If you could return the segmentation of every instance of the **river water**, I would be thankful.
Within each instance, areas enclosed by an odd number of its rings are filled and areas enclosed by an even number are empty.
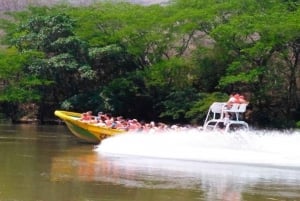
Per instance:
[[[197,131],[185,131],[169,133],[151,134],[124,134],[104,140],[100,145],[94,145],[78,143],[65,126],[12,125],[4,124],[0,126],[0,201],[94,201],[98,200],[113,201],[208,201],[291,201],[300,200],[300,132],[293,133],[273,131],[253,131],[249,133],[232,133],[228,134],[212,133],[204,133]]]

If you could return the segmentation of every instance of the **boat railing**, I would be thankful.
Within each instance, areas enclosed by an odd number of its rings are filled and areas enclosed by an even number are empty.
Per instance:
[[[241,127],[245,129],[249,128],[248,124],[243,120],[242,121],[242,116],[246,111],[247,105],[249,104],[245,103],[239,104],[240,103],[235,103],[230,105],[230,106],[225,102],[214,102],[210,107],[207,114],[204,124],[203,129],[206,130],[224,130],[224,128],[226,132],[233,128],[234,126],[237,127]]]

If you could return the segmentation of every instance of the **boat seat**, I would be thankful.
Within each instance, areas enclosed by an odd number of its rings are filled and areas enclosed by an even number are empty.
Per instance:
[[[233,103],[235,104],[231,104],[233,105],[228,109],[225,107],[223,111],[224,113],[228,113],[233,114],[236,121],[239,121],[240,120],[240,116],[243,112],[244,114],[246,110],[248,104],[246,103],[239,104],[237,103]]]

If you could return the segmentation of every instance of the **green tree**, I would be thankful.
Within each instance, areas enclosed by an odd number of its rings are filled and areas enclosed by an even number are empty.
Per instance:
[[[40,95],[39,108],[39,117],[42,122],[47,111],[50,112],[49,108],[56,107],[58,103],[73,95],[77,94],[83,91],[88,91],[94,88],[90,81],[94,79],[95,73],[91,68],[89,64],[88,51],[88,45],[73,34],[74,22],[70,17],[64,14],[55,14],[42,16],[38,15],[34,15],[19,26],[19,29],[13,37],[12,42],[18,49],[21,54],[26,52],[35,51],[40,52],[43,56],[42,58],[32,57],[30,63],[22,68],[22,71],[27,75],[32,75],[41,80],[46,80],[48,84],[44,84],[38,87],[37,89]]]
[[[28,74],[23,71],[23,67],[30,64],[32,57],[39,58],[43,57],[43,55],[37,52],[27,52],[20,55],[14,48],[10,48],[0,53],[0,77],[1,83],[0,100],[2,107],[3,112],[9,116],[14,123],[23,114],[19,106],[26,103],[38,102],[41,98],[38,90],[36,89],[40,86],[50,84],[46,80],[42,80],[34,75]]]
[[[122,115],[126,117],[133,118],[138,118],[142,120],[153,120],[153,118],[156,118],[156,112],[153,105],[153,98],[147,89],[145,85],[144,72],[140,71],[129,73],[126,77],[122,78],[115,79],[107,85],[104,88],[101,92],[100,96],[103,101],[104,111],[109,112],[115,115]]]

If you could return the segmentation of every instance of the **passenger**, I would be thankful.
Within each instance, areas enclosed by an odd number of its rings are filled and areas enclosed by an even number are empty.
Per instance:
[[[238,100],[240,104],[247,103],[249,102],[247,101],[246,100],[243,95],[240,95],[239,98],[239,100]]]
[[[93,120],[94,119],[92,115],[92,113],[93,112],[89,111],[85,113],[84,112],[81,116],[81,119],[80,120],[85,122],[89,122]]]
[[[117,128],[122,130],[127,131],[129,130],[129,126],[128,121],[127,122],[124,118],[123,121],[122,119],[120,123],[117,127]]]
[[[180,129],[181,128],[177,125],[175,124],[171,126],[170,129],[175,131],[179,131]]]
[[[146,131],[146,122],[143,120],[139,122],[140,124],[140,126],[139,131],[144,132],[142,131]]]
[[[229,112],[231,108],[232,108],[233,104],[240,104],[247,103],[249,102],[245,100],[244,96],[237,93],[233,94],[231,94],[229,100],[227,102],[225,107],[227,107],[225,108],[229,110],[229,111],[225,112],[224,115],[224,125],[225,125],[230,121],[228,120],[233,119],[237,116],[236,115],[234,112],[233,114]]]
[[[168,126],[165,124],[161,122],[158,122],[157,125],[157,130],[161,132],[166,131],[168,130]]]
[[[131,119],[133,120],[128,120],[129,126],[129,131],[140,131],[142,127],[142,125],[136,120],[138,119]]]
[[[227,109],[230,109],[231,108],[233,104],[238,103],[236,104],[248,103],[248,100],[247,102],[244,96],[237,93],[235,94],[231,94],[229,99],[226,104]]]
[[[97,116],[93,116],[91,115],[92,118],[91,119],[89,123],[93,123],[98,124],[101,120],[101,118],[102,112],[98,112]]]
[[[88,111],[87,114],[91,119],[93,117],[92,112],[93,111]]]
[[[143,124],[143,131],[148,132],[149,132],[150,128],[151,128],[150,123],[147,123]]]
[[[235,94],[231,94],[228,101],[227,100],[226,106],[228,109],[232,107],[233,104],[238,103],[239,103],[239,99],[240,95],[237,93]]]
[[[117,127],[117,122],[113,116],[111,119],[111,123],[110,127],[113,129],[116,129]]]
[[[122,117],[124,116],[119,116],[117,117],[116,118],[116,127],[117,129],[122,128],[124,128],[124,124],[126,123],[123,123],[127,121]]]
[[[99,121],[98,119],[96,125],[101,127],[105,127],[106,125],[104,121],[100,118]]]
[[[104,114],[103,117],[103,121],[105,122],[106,126],[111,127],[114,120],[112,116],[109,114]]]
[[[149,125],[149,133],[153,133],[157,132],[158,128],[156,125],[157,124],[153,121],[151,121]]]
[[[83,121],[87,121],[88,119],[87,113],[82,113],[81,116],[80,120]]]
[[[100,121],[103,114],[103,112],[98,112],[96,119],[98,121]]]

